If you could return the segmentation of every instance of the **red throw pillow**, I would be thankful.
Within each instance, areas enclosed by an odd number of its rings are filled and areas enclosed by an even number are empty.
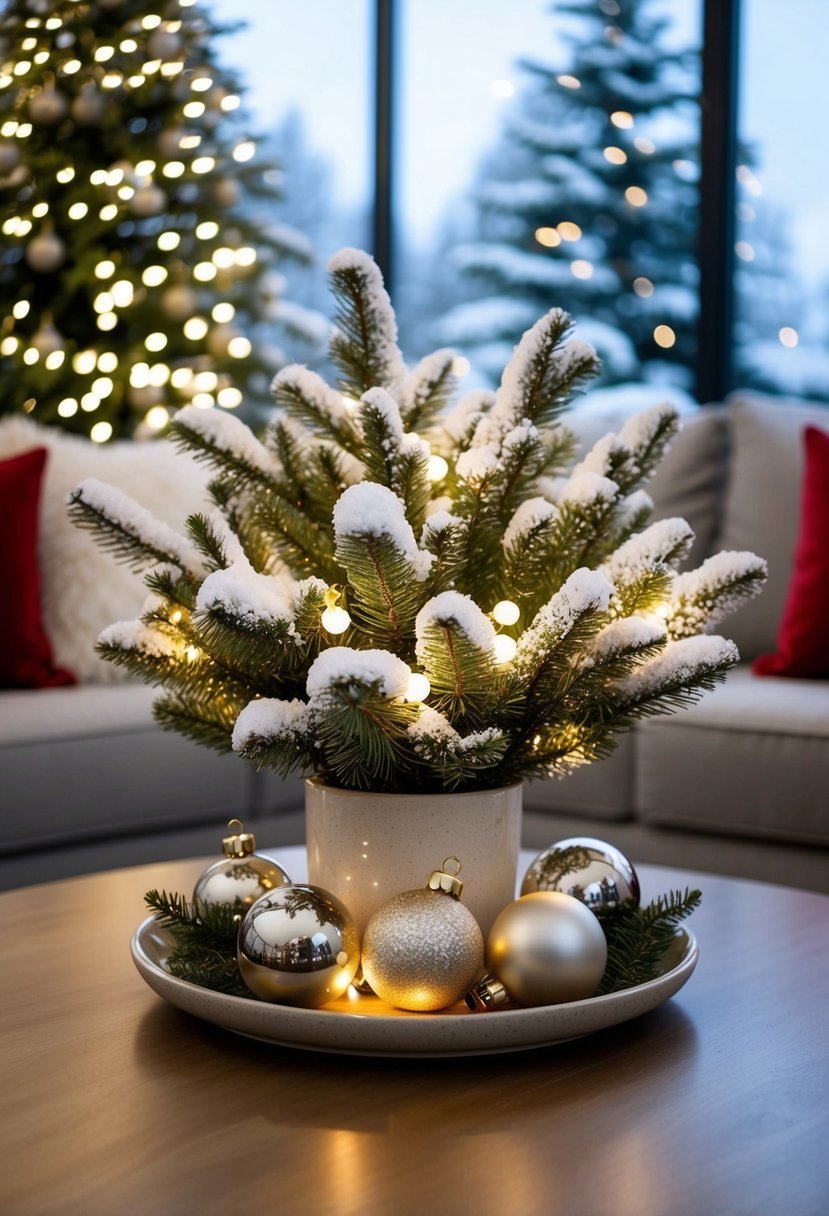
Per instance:
[[[755,674],[814,678],[829,677],[829,433],[808,425],[804,431],[806,460],[801,495],[799,531],[793,570],[776,641],[776,652],[757,657],[752,667]]]
[[[4,584],[0,599],[0,688],[40,688],[77,683],[74,674],[54,665],[50,644],[44,632],[41,615],[40,578],[37,559],[38,513],[42,476],[47,456],[46,448],[38,448],[0,462],[0,567]]]

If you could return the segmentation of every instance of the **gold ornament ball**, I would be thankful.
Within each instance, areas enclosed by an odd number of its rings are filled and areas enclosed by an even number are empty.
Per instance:
[[[376,995],[388,1004],[405,1010],[428,1011],[443,1009],[459,1000],[483,971],[483,938],[477,922],[467,907],[442,891],[423,888],[400,893],[378,908],[369,920],[364,934],[362,958],[363,975]]]
[[[351,983],[360,961],[360,944],[356,926],[347,909],[337,897],[322,888],[309,884],[289,884],[259,898],[248,910],[240,927],[237,951],[237,961],[244,982],[255,995],[268,1002],[313,1008],[322,1006],[342,995]]]
[[[527,870],[521,888],[522,895],[537,891],[558,891],[577,898],[593,911],[597,912],[639,907],[640,889],[637,874],[632,864],[618,848],[601,840],[590,837],[573,837],[556,842],[537,856]]]
[[[606,967],[607,942],[598,919],[581,901],[559,892],[534,892],[518,899],[506,907],[495,920],[488,939],[487,954],[489,970],[504,986],[512,999],[520,1004],[533,1006],[563,1003],[588,998],[594,994]]]
[[[291,882],[290,877],[280,865],[264,856],[253,853],[241,857],[223,858],[207,868],[196,883],[193,895],[193,902],[197,907],[223,905],[249,907],[262,896]]]

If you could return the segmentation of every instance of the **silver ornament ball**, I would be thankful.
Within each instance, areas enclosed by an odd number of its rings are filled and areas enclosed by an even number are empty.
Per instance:
[[[274,890],[290,883],[290,878],[282,867],[266,857],[253,853],[236,858],[224,858],[207,868],[196,883],[193,895],[193,903],[198,907],[222,905],[250,907],[256,900]]]
[[[369,920],[364,934],[362,958],[363,975],[377,996],[390,1005],[406,1010],[427,1011],[442,1009],[460,1000],[483,969],[483,940],[480,928],[467,907],[442,891],[423,888],[400,893],[378,908]]]
[[[102,120],[106,107],[106,100],[94,84],[88,84],[83,86],[77,97],[73,100],[70,110],[71,116],[75,122],[82,126],[94,126]]]
[[[504,986],[512,999],[520,1004],[533,1006],[563,1003],[589,998],[594,994],[606,967],[607,943],[599,921],[585,905],[573,897],[556,892],[534,892],[518,899],[506,907],[495,920],[487,944],[488,969]]]
[[[527,870],[521,888],[522,895],[537,891],[559,891],[578,899],[593,911],[598,912],[638,907],[640,898],[640,885],[634,867],[620,850],[612,845],[593,837],[573,837],[556,842],[537,856]]]
[[[39,273],[49,273],[59,268],[64,262],[66,250],[63,243],[54,233],[44,233],[34,238],[26,247],[25,253],[26,261],[33,270]]]
[[[356,926],[347,909],[337,897],[322,888],[309,884],[289,884],[259,898],[247,912],[241,925],[238,939],[237,960],[243,980],[253,993],[265,1001],[304,1007],[319,1007],[343,995],[355,974],[360,961],[360,944]]]
[[[195,314],[198,308],[198,297],[190,288],[184,285],[173,285],[164,292],[161,298],[161,307],[165,314],[173,320],[186,320]]]
[[[28,116],[33,123],[45,125],[52,125],[61,121],[67,112],[67,102],[63,94],[52,88],[45,88],[30,98],[28,105]]]
[[[178,55],[182,48],[182,41],[177,33],[159,25],[150,35],[147,41],[147,49],[153,59],[169,60]]]
[[[0,143],[0,174],[5,174],[10,172],[17,167],[20,162],[21,156],[20,150],[17,144],[10,140],[2,140]]]
[[[130,211],[138,218],[150,217],[161,213],[166,208],[168,200],[165,192],[156,185],[150,184],[138,188],[129,201]]]

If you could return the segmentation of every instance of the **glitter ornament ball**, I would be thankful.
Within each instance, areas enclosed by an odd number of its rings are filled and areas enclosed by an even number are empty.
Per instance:
[[[430,1011],[444,1008],[460,1000],[483,969],[483,939],[479,926],[469,910],[458,900],[462,885],[455,874],[447,874],[445,861],[444,870],[434,872],[425,888],[407,891],[394,896],[374,912],[367,924],[363,940],[362,969],[364,977],[377,996],[393,1007],[414,1011]]]
[[[521,888],[522,895],[537,891],[558,891],[577,898],[595,912],[638,907],[640,898],[639,882],[634,868],[621,851],[614,846],[598,839],[587,837],[575,837],[556,842],[537,856],[527,870]]]
[[[248,910],[240,927],[237,950],[237,961],[244,982],[255,995],[268,1002],[313,1008],[321,1006],[344,994],[356,972],[360,961],[360,943],[355,924],[345,906],[332,893],[311,884],[289,884],[261,897]]]
[[[523,896],[506,907],[494,921],[487,945],[487,961],[490,972],[504,987],[511,998],[519,1004],[532,1006],[563,1003],[588,998],[593,995],[603,975],[607,960],[607,943],[599,921],[581,901],[563,893],[539,891]]]
[[[235,818],[228,823],[229,835],[223,839],[224,858],[208,867],[197,881],[193,894],[193,902],[197,908],[220,905],[249,907],[262,896],[291,882],[290,877],[275,861],[255,853],[255,836],[251,833],[244,833],[242,822]]]

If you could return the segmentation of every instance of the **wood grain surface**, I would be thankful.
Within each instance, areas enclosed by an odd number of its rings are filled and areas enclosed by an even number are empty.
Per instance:
[[[189,891],[204,860],[134,868],[14,891],[0,896],[2,916],[2,1145],[0,1209],[4,1216],[179,1216],[248,1213],[406,1216],[410,1213],[631,1216],[822,1216],[829,1208],[829,977],[827,973],[829,898],[791,889],[641,866],[646,898],[691,881],[704,891],[703,905],[691,922],[701,948],[698,970],[678,996],[651,1014],[589,1038],[522,1054],[441,1061],[364,1059],[293,1051],[246,1040],[179,1013],[143,985],[129,957],[129,938],[144,914],[142,895],[151,885]]]

